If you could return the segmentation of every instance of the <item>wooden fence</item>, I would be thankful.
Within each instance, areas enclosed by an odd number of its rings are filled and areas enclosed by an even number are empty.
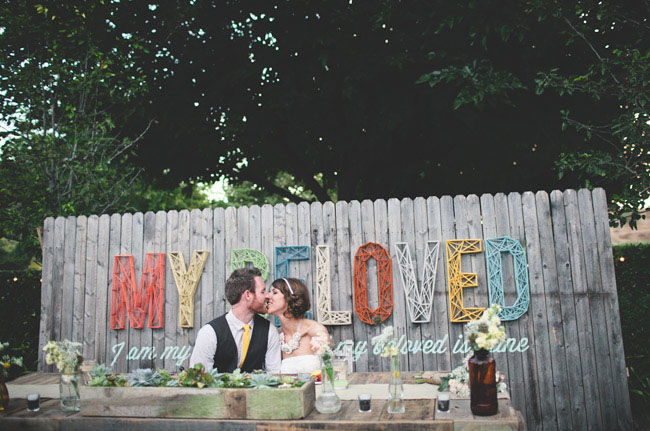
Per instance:
[[[444,353],[410,353],[402,358],[403,368],[411,370],[450,370],[465,356],[453,348],[466,325],[449,321],[446,256],[440,251],[431,323],[410,323],[396,258],[395,243],[407,242],[420,280],[427,241],[470,238],[483,240],[506,235],[519,241],[526,251],[530,289],[530,309],[519,319],[505,323],[508,338],[527,339],[530,348],[495,354],[498,369],[506,373],[513,403],[526,417],[529,429],[631,429],[631,418],[605,191],[584,189],[535,193],[430,197],[413,199],[266,205],[234,208],[48,218],[44,223],[44,240],[40,338],[41,347],[49,340],[69,339],[83,343],[83,356],[111,364],[120,372],[148,366],[177,370],[183,347],[193,345],[197,331],[204,324],[227,310],[223,286],[231,267],[231,249],[253,249],[261,251],[272,265],[267,285],[273,280],[274,247],[304,245],[311,247],[311,258],[290,262],[290,275],[305,280],[314,299],[317,245],[329,245],[333,310],[352,311],[352,325],[329,326],[334,341],[353,339],[360,355],[355,363],[356,371],[387,371],[389,363],[371,352],[370,339],[382,329],[362,323],[354,311],[352,281],[355,250],[367,242],[377,242],[389,250],[393,263],[394,308],[392,316],[385,322],[412,341],[448,339]],[[182,251],[187,264],[193,250],[208,250],[210,254],[195,295],[194,328],[179,328],[178,295],[168,260],[165,266],[164,328],[124,329],[110,330],[111,291],[114,255],[133,255],[138,278],[146,253]],[[485,254],[463,255],[461,270],[478,274],[478,287],[465,290],[464,306],[488,306]],[[515,301],[512,258],[503,260],[506,305]],[[377,305],[377,271],[372,260],[367,264],[371,309]],[[180,348],[162,358],[160,352],[173,346]],[[155,347],[156,357],[144,353],[142,347]],[[47,370],[41,351],[39,367]]]

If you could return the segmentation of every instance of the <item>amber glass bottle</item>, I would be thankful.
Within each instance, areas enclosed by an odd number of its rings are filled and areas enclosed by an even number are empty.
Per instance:
[[[470,403],[472,414],[483,416],[495,415],[498,411],[497,391],[496,382],[496,373],[495,360],[489,354],[488,350],[482,349],[474,352],[474,356],[469,359],[468,364],[470,393],[471,403]]]

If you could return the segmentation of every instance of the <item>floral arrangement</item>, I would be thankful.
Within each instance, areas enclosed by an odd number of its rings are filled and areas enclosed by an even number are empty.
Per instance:
[[[473,350],[493,350],[501,341],[505,340],[505,329],[498,316],[501,311],[501,307],[496,304],[492,304],[489,308],[484,311],[480,319],[471,321],[467,325],[465,329],[467,338]]]
[[[0,359],[0,374],[3,381],[8,378],[9,372],[9,368],[13,365],[20,367],[23,367],[23,361],[22,357],[18,357],[7,355],[9,354],[4,354]],[[8,341],[4,343],[0,343],[0,352],[8,348],[9,344]]]
[[[43,349],[47,353],[46,358],[46,362],[48,365],[55,364],[58,370],[62,373],[74,373],[79,371],[83,358],[77,348],[81,346],[81,343],[73,342],[67,340],[62,341],[49,341]]]
[[[398,360],[399,350],[397,346],[397,340],[394,334],[393,326],[385,326],[383,329],[381,334],[376,336],[371,339],[371,344],[374,345],[378,344],[382,346],[381,357],[390,357],[393,373],[393,377],[399,377],[399,371]]]
[[[448,375],[441,378],[441,383],[438,389],[441,392],[448,392],[460,398],[467,398],[470,396],[469,385],[469,381],[468,360],[474,355],[470,352],[462,361],[462,363],[458,366]],[[497,389],[497,393],[506,392],[507,388],[507,384],[505,382],[505,375],[501,372],[497,371],[496,373]]]
[[[217,370],[206,371],[202,364],[197,364],[193,367],[184,370],[177,375],[171,375],[168,370],[160,369],[156,370],[150,369],[137,369],[126,375],[116,374],[108,367],[100,363],[92,368],[90,386],[101,387],[182,387],[211,388],[250,388],[254,389],[275,388],[289,388],[300,387],[306,382],[292,376],[278,376],[260,371],[256,371],[252,373],[243,373],[238,369],[231,373],[218,373]]]
[[[334,354],[330,344],[330,340],[328,334],[319,332],[316,336],[311,338],[310,344],[313,352],[320,357],[323,367],[329,378],[329,381],[333,383],[334,379],[334,375],[333,360]]]

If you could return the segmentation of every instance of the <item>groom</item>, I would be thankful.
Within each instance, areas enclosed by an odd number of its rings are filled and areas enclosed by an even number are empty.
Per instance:
[[[270,322],[256,313],[266,313],[266,302],[268,295],[259,268],[246,268],[236,270],[231,274],[226,283],[225,289],[226,297],[233,308],[228,313],[211,321],[199,330],[190,360],[190,368],[199,362],[207,369],[215,368],[220,372],[232,372],[239,367],[243,373],[260,369],[279,374],[281,365],[280,343],[277,331],[274,327],[270,327]]]

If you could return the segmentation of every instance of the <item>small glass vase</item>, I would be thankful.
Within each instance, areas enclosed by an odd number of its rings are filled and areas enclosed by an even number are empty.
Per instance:
[[[481,349],[474,352],[474,355],[469,359],[468,364],[471,412],[476,415],[483,416],[495,415],[498,411],[498,407],[496,377],[496,371],[495,360],[490,355],[490,351]]]
[[[7,387],[5,383],[5,379],[0,372],[0,411],[1,411],[7,408],[10,400],[8,391]]]
[[[59,389],[60,387],[60,401],[62,410],[67,411],[79,411],[80,407],[80,385],[83,383],[81,371],[70,373],[61,373]]]
[[[399,355],[390,357],[391,367],[391,371],[389,383],[389,394],[387,412],[391,414],[405,413],[404,394],[402,378],[400,372],[400,364]]]
[[[320,413],[329,414],[338,412],[341,408],[341,401],[334,390],[333,383],[334,370],[332,365],[323,365],[321,371],[321,391],[317,398],[316,397],[315,406],[316,410]]]

